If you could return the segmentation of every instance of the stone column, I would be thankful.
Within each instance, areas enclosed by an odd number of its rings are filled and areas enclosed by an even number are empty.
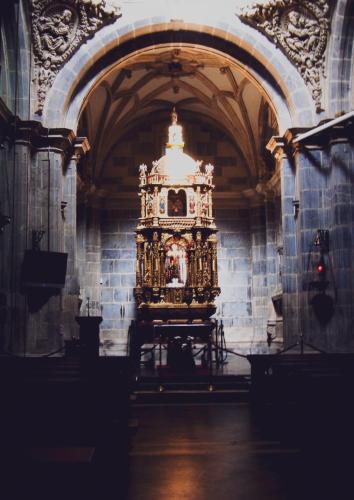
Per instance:
[[[283,333],[285,346],[289,346],[298,340],[300,331],[299,318],[300,318],[299,299],[298,264],[298,252],[297,239],[296,206],[297,197],[296,190],[296,172],[294,160],[287,152],[285,148],[285,140],[280,137],[273,137],[270,141],[267,147],[276,158],[280,170],[281,190],[281,203],[283,238],[283,254],[281,274],[281,279],[283,294],[282,298],[283,312]]]
[[[90,306],[90,315],[101,316],[101,235],[100,224],[101,226],[100,208],[90,203],[86,208],[86,260],[84,268],[84,274],[81,279],[80,286],[82,293],[83,302],[82,307],[82,314],[87,315],[87,301],[89,301]]]
[[[266,341],[267,314],[268,304],[267,271],[266,248],[266,229],[265,206],[252,206],[250,213],[250,224],[252,247],[251,245],[252,265],[252,303],[254,338],[255,341]]]
[[[9,325],[10,316],[9,312],[10,302],[10,278],[9,267],[11,252],[11,244],[12,222],[11,217],[13,204],[12,201],[12,193],[10,187],[10,178],[12,163],[11,145],[9,137],[4,137],[6,133],[2,132],[2,136],[0,136],[0,352],[4,352],[8,351],[9,332],[10,323]],[[0,126],[5,127],[0,121]]]
[[[299,267],[301,275],[301,328],[306,342],[331,352],[352,350],[354,346],[353,329],[353,297],[354,293],[353,272],[354,247],[353,226],[353,196],[354,174],[353,149],[351,142],[352,131],[342,126],[328,130],[325,136],[319,135],[311,136],[297,144],[294,153],[299,174],[298,184],[299,200]],[[327,231],[329,238],[329,248],[321,247],[317,237],[319,229]],[[322,282],[315,268],[321,259],[324,264],[325,272]],[[288,135],[292,140],[293,134]]]
[[[265,203],[266,231],[266,260],[267,278],[268,300],[268,323],[267,330],[276,340],[276,342],[283,342],[282,316],[278,306],[276,310],[274,306],[273,300],[282,295],[281,280],[281,275],[279,265],[279,250],[278,246],[279,228],[279,224],[281,220],[281,215],[278,211],[280,207],[280,200],[273,191],[266,194]]]
[[[8,196],[9,206],[9,215],[11,219],[11,225],[5,229],[4,234],[5,239],[3,248],[6,256],[6,262],[3,262],[2,277],[3,286],[6,291],[6,324],[3,344],[4,350],[16,354],[23,355],[27,350],[28,337],[27,328],[27,305],[26,298],[21,292],[21,268],[25,249],[27,248],[29,231],[29,204],[28,193],[29,175],[31,158],[29,136],[16,140],[9,151],[6,168],[7,172],[8,193],[4,201]]]
[[[28,236],[30,240],[33,234],[42,232],[43,236],[39,244],[40,251],[49,252],[64,252],[64,223],[62,215],[63,188],[64,144],[55,144],[56,140],[48,135],[48,140],[36,148],[31,165],[30,182],[28,187],[29,201]],[[62,291],[58,289],[50,292],[46,287],[42,290],[35,288],[29,289],[26,294],[28,305],[27,336],[27,352],[33,354],[37,354],[53,352],[63,347],[62,306]],[[27,249],[33,249],[32,241],[28,241]]]
[[[330,142],[329,187],[328,197],[326,203],[329,234],[329,264],[330,268],[329,277],[329,291],[332,295],[334,300],[334,316],[327,326],[328,349],[332,351],[353,351],[354,345],[354,232],[354,146],[352,140],[352,127],[345,128],[337,127]]]
[[[69,339],[73,337],[78,337],[79,333],[78,325],[75,318],[79,311],[79,275],[77,257],[77,164],[81,157],[89,151],[90,147],[86,138],[77,138],[74,145],[71,156],[64,172],[62,215],[64,222],[64,244],[65,250],[68,254],[66,281],[65,287],[63,293],[63,306],[62,321],[65,339]]]
[[[314,313],[312,302],[315,296],[322,295],[323,291],[316,288],[316,283],[319,279],[316,275],[316,266],[321,257],[320,248],[314,244],[318,229],[328,229],[328,217],[325,200],[326,198],[329,169],[328,158],[321,146],[315,144],[307,145],[300,144],[295,147],[293,152],[298,174],[297,182],[298,202],[297,233],[297,242],[299,281],[300,318],[299,329],[303,336],[304,342],[326,350],[327,346],[327,334],[318,321]],[[289,132],[288,137],[289,142],[293,139],[293,134]]]
[[[64,225],[62,216],[63,186],[63,170],[66,152],[73,144],[74,134],[67,130],[45,130],[38,122],[20,122],[17,131],[16,152],[12,175],[13,195],[13,228],[11,245],[10,270],[11,282],[10,286],[11,294],[10,307],[11,339],[8,346],[13,353],[26,355],[45,354],[59,350],[63,347],[62,308],[62,290],[40,286],[23,286],[21,279],[22,264],[26,250],[34,250],[33,235],[42,235],[39,245],[40,250],[47,252],[64,252]]]

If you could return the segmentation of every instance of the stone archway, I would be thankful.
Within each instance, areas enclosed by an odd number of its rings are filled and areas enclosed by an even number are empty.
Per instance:
[[[114,25],[105,28],[104,40],[100,31],[76,53],[58,74],[51,89],[48,94],[44,108],[42,122],[49,127],[63,127],[76,130],[79,116],[85,100],[104,73],[109,71],[119,60],[123,60],[136,51],[162,44],[178,47],[184,44],[198,45],[221,52],[232,60],[237,61],[264,92],[276,110],[281,133],[292,126],[308,126],[317,122],[315,109],[307,88],[297,71],[287,58],[260,34],[241,24],[236,27],[229,25],[221,29],[215,26],[190,25],[186,27],[184,23],[173,23],[172,28],[163,24],[150,25],[150,19],[143,19],[137,24],[145,26],[137,30],[128,31],[129,26],[124,26],[119,29]]]
[[[117,67],[128,68],[130,60],[138,60],[150,51],[167,50],[191,50],[197,53],[210,52],[236,66],[254,85],[273,109],[281,133],[294,124],[299,125],[314,119],[314,106],[302,80],[283,55],[277,50],[271,66],[265,63],[265,57],[261,50],[257,53],[246,45],[252,42],[247,26],[236,36],[226,32],[200,33],[202,26],[189,26],[190,30],[182,29],[164,30],[160,24],[140,30],[140,34],[133,32],[127,33],[125,42],[111,50],[103,49],[99,42],[94,39],[87,44],[92,46],[88,53],[77,53],[58,75],[44,108],[43,121],[50,126],[61,124],[77,130],[80,113],[105,77],[112,74]],[[248,341],[265,339],[268,314],[267,305],[276,286],[277,280],[274,276],[270,294],[261,283],[267,270],[276,267],[278,258],[276,248],[279,244],[271,227],[280,223],[280,219],[275,223],[274,214],[279,212],[276,190],[280,191],[279,177],[280,169],[279,163],[277,188],[273,185],[270,190],[276,198],[270,199],[268,195],[266,205],[262,200],[258,209],[253,211],[252,225],[256,244],[248,243],[243,250],[255,264],[252,271],[248,264],[247,274],[252,277],[250,282],[244,286],[244,294],[236,310],[231,298],[231,288],[222,303],[222,310],[230,319],[229,326],[244,332],[243,340]],[[130,258],[119,263],[116,258],[118,254],[113,245],[98,247],[101,234],[95,238],[97,247],[85,251],[93,258],[91,265],[95,266],[96,257],[92,253],[104,255],[101,269],[96,270],[95,283],[101,282],[104,286],[89,287],[91,296],[95,297],[94,302],[100,303],[100,287],[105,297],[102,304],[108,315],[102,326],[108,342],[112,342],[111,330],[116,330],[121,322],[127,332],[126,315],[129,323],[134,306],[124,297],[131,295],[132,282],[120,293],[116,283],[128,282],[133,275],[134,259],[132,253],[134,248],[123,248],[126,256],[130,252]],[[229,239],[230,253],[235,252],[235,228],[228,230],[224,240]],[[122,269],[123,263],[126,267],[125,274],[108,272],[108,266]],[[79,81],[73,74],[71,65],[83,76]],[[281,75],[286,66],[289,71],[286,84]],[[267,189],[264,185],[259,185],[258,190],[263,198]],[[233,314],[244,318],[237,325],[232,319]],[[249,191],[248,197],[259,196],[254,189]],[[121,235],[117,233],[116,238],[127,238],[129,233]],[[100,217],[98,208],[95,214],[97,225]],[[106,28],[110,36],[114,37],[112,28]],[[87,70],[89,60],[97,61]],[[114,282],[115,286],[106,286],[107,280]],[[66,105],[61,103],[64,93]],[[98,53],[91,54],[95,46]],[[267,50],[267,41],[262,40]],[[105,240],[109,234],[103,234]],[[242,223],[239,217],[237,224]],[[297,109],[296,103],[301,103]]]
[[[7,232],[3,238],[4,262],[11,260],[9,295],[12,293],[9,326],[16,341],[12,345],[14,351],[48,352],[62,345],[62,331],[73,317],[77,296],[75,266],[77,181],[76,168],[89,149],[82,124],[88,103],[114,72],[124,70],[134,58],[144,57],[150,52],[176,49],[203,57],[206,53],[225,60],[235,74],[242,74],[248,83],[246,87],[262,98],[274,115],[278,130],[269,146],[276,158],[276,176],[254,184],[258,167],[243,170],[250,185],[249,201],[260,197],[270,205],[263,208],[270,222],[272,210],[281,211],[270,198],[281,183],[282,203],[282,225],[285,229],[282,283],[285,300],[288,338],[298,335],[299,327],[315,333],[320,343],[327,342],[331,348],[337,341],[336,327],[340,324],[346,341],[350,338],[352,316],[347,283],[352,253],[349,213],[352,204],[351,189],[351,112],[313,130],[318,122],[351,109],[350,57],[338,64],[338,54],[344,55],[352,50],[352,39],[346,27],[352,16],[352,1],[344,0],[331,4],[325,0],[316,3],[305,0],[279,0],[257,3],[249,14],[249,25],[235,9],[234,2],[213,3],[205,10],[203,2],[141,2],[138,7],[130,2],[125,3],[122,15],[101,29],[91,26],[90,39],[81,39],[65,61],[53,58],[57,72],[46,88],[47,68],[34,59],[28,66],[22,56],[30,53],[31,31],[27,26],[31,21],[30,6],[44,6],[49,17],[58,9],[63,12],[69,4],[72,16],[64,15],[70,24],[75,9],[89,9],[96,20],[98,11],[109,3],[80,0],[59,0],[54,4],[48,0],[36,0],[36,2],[20,2],[19,28],[23,36],[20,59],[22,70],[17,81],[18,93],[14,112],[1,108],[1,116],[10,130],[14,123],[15,145],[10,145],[14,168],[11,208],[14,228],[21,227],[21,233]],[[70,279],[62,297],[57,296],[39,313],[29,314],[20,289],[20,270],[24,250],[31,247],[31,233],[43,231],[48,232],[41,243],[52,251],[68,250],[71,261]],[[333,278],[339,285],[338,304],[333,321],[327,328],[317,324],[311,312],[306,289],[312,279],[303,259],[319,226],[333,231],[333,256],[337,249],[342,257],[333,263],[332,295],[336,295]],[[235,140],[232,128],[238,120],[215,120],[215,99],[208,97],[204,102],[204,115],[200,106],[197,114],[183,110],[187,126],[193,131],[194,121],[202,123],[210,133],[225,135],[235,157],[248,158],[247,143]],[[286,50],[280,36],[289,23],[312,26],[314,32],[311,38],[299,31]],[[120,124],[118,142],[139,130],[142,115],[138,113],[136,122],[129,121],[127,130]],[[315,69],[305,58],[318,40]],[[46,47],[63,50],[62,39],[53,45],[47,28]],[[36,114],[38,89],[44,102],[43,115]],[[320,90],[318,77],[326,57],[327,62]],[[188,80],[182,89],[194,91],[193,101],[200,99]],[[97,197],[97,187],[93,183],[87,197]],[[230,99],[230,88],[215,86],[225,92],[225,99]],[[319,110],[319,90],[323,100],[324,111]],[[106,151],[108,155],[118,145],[111,143]],[[93,211],[88,218],[95,227],[96,221]],[[326,53],[325,46],[330,32],[332,36]],[[67,43],[68,32],[63,28],[62,36]],[[33,38],[32,55],[38,56]],[[240,0],[237,5],[247,6],[248,0]],[[64,304],[65,320],[59,319]],[[95,239],[92,243],[93,254],[97,251]],[[270,224],[265,232],[275,234]],[[301,134],[303,128],[312,129],[306,134]],[[163,108],[158,121],[163,124]],[[264,231],[254,241],[264,239]],[[299,325],[300,310],[303,318]]]

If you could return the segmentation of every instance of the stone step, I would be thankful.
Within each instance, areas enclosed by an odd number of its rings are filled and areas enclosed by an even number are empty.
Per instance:
[[[154,390],[138,390],[133,393],[132,407],[136,406],[156,404],[189,404],[212,403],[239,402],[249,402],[249,389],[217,389],[207,386],[203,389],[169,389],[162,386]]]

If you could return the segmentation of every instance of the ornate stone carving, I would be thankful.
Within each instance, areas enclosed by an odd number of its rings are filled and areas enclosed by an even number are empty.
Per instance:
[[[86,40],[94,35],[100,28],[116,19],[121,15],[120,8],[104,0],[32,0],[32,21],[33,29],[32,33],[35,68],[34,81],[37,85],[37,108],[36,113],[41,114],[42,112],[46,95],[60,69]]]
[[[321,104],[322,91],[321,84],[321,78],[324,74],[324,68],[325,52],[329,29],[329,3],[325,0],[318,0],[314,2],[306,0],[267,0],[263,2],[258,2],[242,9],[240,13],[240,18],[261,30],[266,36],[283,50],[288,57],[297,67],[303,79],[311,91],[318,112],[322,111]]]
[[[185,59],[187,58],[182,57],[180,49],[174,49],[167,55],[159,56],[155,61],[146,65],[146,69],[154,71],[157,75],[161,75],[173,78],[178,78],[180,77],[194,75],[199,69],[204,67],[205,65],[195,60]]]

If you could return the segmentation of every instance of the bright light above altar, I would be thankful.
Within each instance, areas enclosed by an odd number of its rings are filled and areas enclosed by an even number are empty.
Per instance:
[[[169,127],[168,132],[168,141],[166,145],[165,155],[158,160],[154,165],[154,170],[163,176],[166,176],[169,184],[179,184],[188,182],[191,176],[195,176],[199,171],[200,163],[194,160],[188,155],[183,152],[184,143],[183,138],[183,129],[181,125],[177,124],[177,114],[174,108],[172,114],[171,112],[172,123]]]

